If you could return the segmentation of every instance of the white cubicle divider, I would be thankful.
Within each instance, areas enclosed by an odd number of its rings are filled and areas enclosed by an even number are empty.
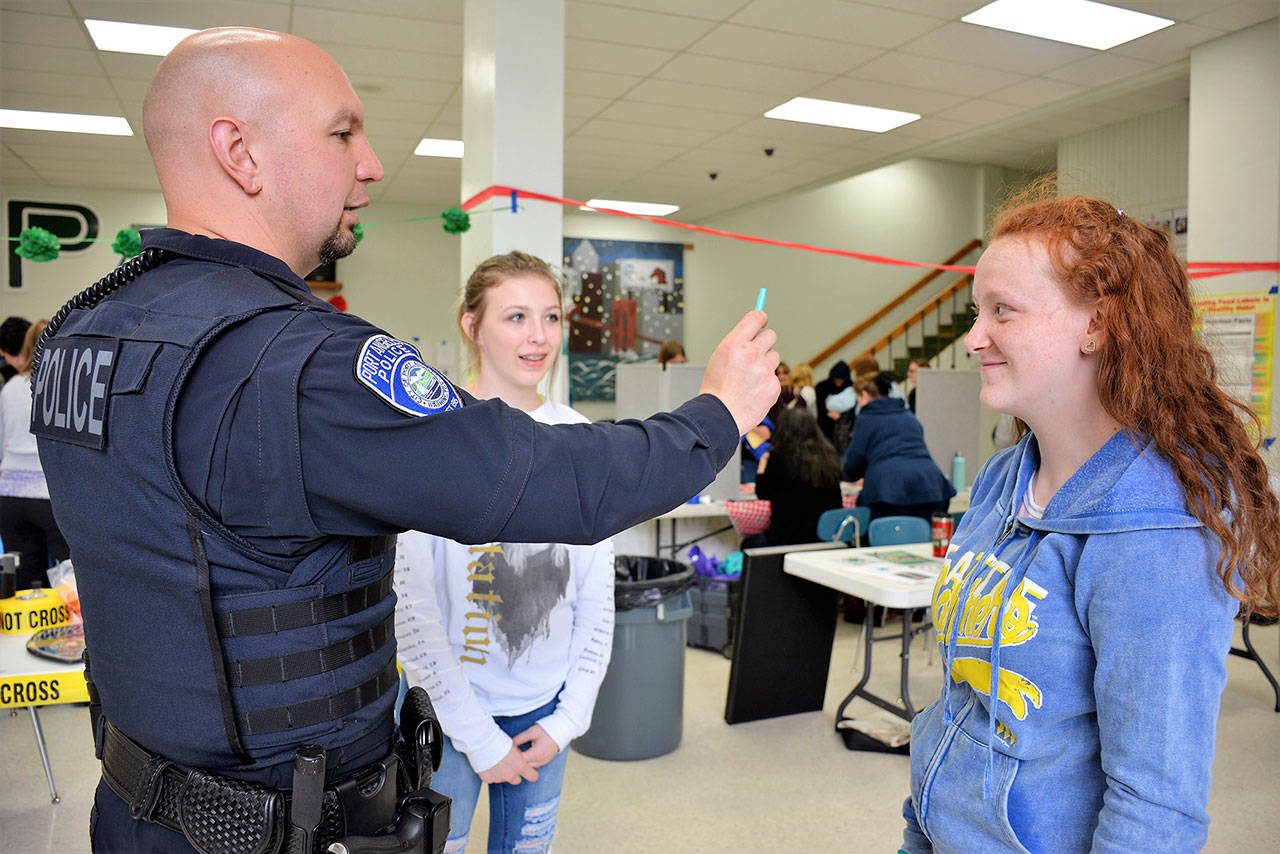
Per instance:
[[[980,371],[920,369],[917,376],[916,415],[924,429],[925,440],[933,458],[946,475],[951,477],[953,456],[958,453],[965,458],[965,486],[971,485],[982,463],[990,456],[992,445],[990,435],[996,416],[985,411],[980,403],[981,380]]]
[[[644,419],[658,412],[674,409],[697,395],[706,365],[696,364],[670,364],[664,370],[655,362],[618,364],[616,378],[616,419]],[[717,501],[732,500],[739,497],[740,466],[737,452],[704,493],[710,498]]]

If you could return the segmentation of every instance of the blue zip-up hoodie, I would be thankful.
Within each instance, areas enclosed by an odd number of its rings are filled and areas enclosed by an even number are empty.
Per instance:
[[[933,617],[944,660],[943,696],[917,716],[911,726],[911,795],[904,807],[906,852],[1199,852],[1207,836],[1207,805],[1217,717],[1237,604],[1216,575],[1219,541],[1188,511],[1183,490],[1170,464],[1144,435],[1121,430],[1087,461],[1047,503],[1042,521],[1016,515],[1040,456],[1033,434],[991,458],[972,487],[971,505],[956,532],[933,596]]]

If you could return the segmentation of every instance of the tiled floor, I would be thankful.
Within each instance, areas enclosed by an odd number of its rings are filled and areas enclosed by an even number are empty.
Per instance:
[[[837,639],[825,712],[729,726],[722,719],[730,663],[713,652],[687,650],[683,743],[673,754],[641,762],[611,762],[570,755],[556,847],[558,854],[585,852],[690,852],[797,851],[892,852],[900,845],[900,807],[908,783],[906,758],[846,751],[830,727],[836,704],[850,684],[856,628],[842,623]],[[57,706],[41,712],[62,803],[51,806],[26,711],[0,718],[0,846],[6,854],[86,851],[87,814],[98,771],[92,759],[86,708]],[[1213,822],[1206,851],[1216,854],[1278,850],[1276,816],[1280,806],[1280,715],[1272,711],[1274,696],[1254,664],[1234,657],[1228,663],[1230,678],[1223,699],[1210,811]],[[921,650],[913,682],[914,697],[922,702],[938,689],[939,661]],[[1279,628],[1254,628],[1254,641],[1276,668]],[[895,656],[879,652],[875,684],[887,694],[892,689]],[[473,851],[483,851],[485,810],[482,805],[473,828]]]

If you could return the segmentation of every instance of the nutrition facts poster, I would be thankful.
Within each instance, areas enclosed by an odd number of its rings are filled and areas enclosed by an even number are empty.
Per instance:
[[[1219,384],[1227,393],[1249,404],[1260,420],[1263,438],[1272,436],[1270,420],[1275,324],[1276,287],[1269,291],[1207,294],[1195,298],[1196,327],[1201,339],[1213,355],[1218,371]]]

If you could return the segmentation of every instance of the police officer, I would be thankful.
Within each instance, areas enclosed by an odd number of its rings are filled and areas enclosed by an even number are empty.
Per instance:
[[[189,36],[160,64],[144,105],[144,129],[166,202],[169,228],[143,233],[143,254],[72,301],[39,357],[32,419],[56,512],[77,566],[93,678],[103,711],[96,738],[104,769],[90,823],[95,851],[270,851],[279,849],[294,756],[301,744],[319,745],[328,756],[322,839],[385,828],[395,808],[392,707],[397,687],[391,582],[394,533],[413,527],[462,541],[596,541],[673,507],[708,483],[777,396],[775,338],[760,312],[749,313],[714,351],[699,396],[671,413],[616,425],[542,426],[496,400],[478,402],[448,383],[409,346],[313,297],[300,276],[355,247],[353,228],[382,169],[364,134],[361,104],[335,60],[302,38],[258,30],[215,28]]]

